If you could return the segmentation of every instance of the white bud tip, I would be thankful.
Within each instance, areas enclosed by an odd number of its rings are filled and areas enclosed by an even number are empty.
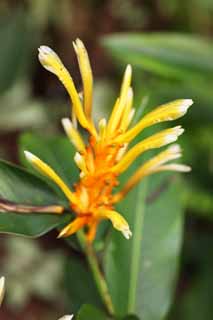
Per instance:
[[[171,164],[171,166],[174,166],[174,170],[180,172],[190,172],[192,170],[190,166],[185,165],[181,164]]]
[[[31,162],[35,160],[36,159],[36,155],[35,157],[31,152],[25,150],[24,153],[27,160]]]
[[[5,289],[5,279],[6,278],[2,277],[0,279],[0,306],[2,302],[4,297]]]
[[[168,149],[169,151],[169,152],[173,153],[171,154],[181,153],[182,150],[181,149],[180,145],[176,144],[171,145]]]
[[[74,159],[77,164],[80,163],[81,163],[82,159],[82,157],[79,152],[76,152],[74,158]]]
[[[184,99],[179,107],[180,113],[181,111],[184,115],[186,113],[189,107],[193,104],[193,100],[191,99]]]
[[[122,231],[121,231],[125,238],[129,240],[132,235],[132,234],[131,230],[127,227],[125,228],[123,228]]]
[[[73,317],[73,315],[66,315],[61,318],[58,320],[71,320]]]
[[[176,141],[178,137],[178,135],[174,133],[171,133],[165,136],[165,144],[168,144]]]
[[[129,76],[132,74],[132,66],[129,64],[128,64],[125,71],[125,74]]]
[[[58,57],[56,53],[50,48],[50,47],[43,45],[38,48],[39,54],[39,58],[43,60],[44,59],[48,56],[52,55],[53,56]]]
[[[66,132],[70,130],[73,126],[72,123],[69,118],[64,118],[60,121],[62,121],[62,124]]]
[[[178,136],[180,136],[184,131],[184,130],[181,126],[177,126],[173,128],[172,129],[169,134],[165,136],[165,138],[167,143],[175,142],[177,140]]]
[[[107,123],[105,118],[102,118],[99,122],[99,127],[101,128],[105,128]]]

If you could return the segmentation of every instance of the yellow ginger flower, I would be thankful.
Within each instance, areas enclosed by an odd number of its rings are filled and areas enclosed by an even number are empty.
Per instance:
[[[77,150],[74,159],[80,171],[79,180],[74,186],[72,190],[67,186],[52,168],[30,152],[25,151],[26,159],[43,174],[55,182],[64,193],[69,201],[70,207],[77,217],[60,232],[59,237],[68,237],[80,229],[86,227],[88,241],[92,242],[95,238],[97,227],[102,220],[107,219],[111,220],[113,227],[121,232],[128,240],[132,234],[127,222],[122,215],[115,211],[114,205],[119,201],[140,181],[147,175],[166,170],[184,172],[190,171],[190,167],[179,164],[167,164],[172,160],[181,157],[181,151],[179,145],[173,145],[142,165],[117,194],[113,194],[114,187],[118,185],[118,176],[126,170],[136,158],[146,151],[164,146],[176,141],[184,130],[179,126],[163,130],[145,139],[129,148],[129,143],[144,129],[157,123],[174,120],[182,117],[193,103],[191,99],[180,99],[160,106],[144,116],[136,125],[130,127],[131,122],[134,115],[133,100],[133,91],[131,85],[132,69],[130,65],[126,67],[119,95],[116,101],[109,119],[100,119],[97,128],[91,117],[92,109],[93,77],[87,52],[81,40],[77,39],[73,44],[78,60],[83,86],[83,99],[80,98],[71,76],[56,53],[47,46],[40,46],[39,51],[39,59],[44,68],[55,74],[65,87],[71,99],[72,111],[72,120],[67,118],[62,119],[62,124],[68,137]],[[88,132],[88,142],[84,141],[76,126],[77,122]],[[65,208],[61,208],[57,213],[62,213]]]

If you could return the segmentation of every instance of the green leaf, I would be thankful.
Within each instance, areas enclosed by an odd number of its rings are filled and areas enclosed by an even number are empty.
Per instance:
[[[0,161],[0,197],[8,200],[27,205],[50,205],[57,204],[66,205],[53,191],[45,182],[28,172],[18,167],[3,161]],[[29,214],[28,213],[22,214],[18,214],[9,212],[7,213],[0,213],[0,232],[18,234],[33,237],[38,237],[59,226],[70,220],[70,215],[63,215],[59,216],[54,214],[45,214],[41,213]]]
[[[138,34],[121,33],[104,37],[102,41],[104,47],[116,58],[126,63],[130,63],[135,66],[156,74],[177,79],[193,79],[193,80],[202,78],[206,79],[207,77],[213,79],[213,47],[211,43],[198,36],[174,33],[160,33]]]
[[[26,133],[21,136],[20,141],[20,150],[19,150],[21,162],[26,166],[37,174],[39,173],[31,167],[28,161],[24,158],[24,150],[28,150],[37,156],[52,167],[68,186],[72,187],[77,180],[79,175],[77,167],[73,159],[76,151],[69,140],[64,136],[45,137],[31,133]],[[47,182],[50,183],[50,179],[46,179]],[[55,187],[54,183],[52,186]]]
[[[162,190],[159,196],[152,203],[145,205],[145,198],[162,185],[162,176],[158,175],[149,178],[148,188],[145,181],[132,191],[118,206],[118,211],[124,215],[129,223],[133,233],[132,238],[128,241],[124,240],[118,232],[113,231],[111,242],[106,255],[105,268],[109,288],[117,314],[124,316],[125,314],[134,313],[144,320],[150,320],[163,319],[168,311],[171,301],[174,288],[178,258],[180,250],[182,235],[182,209],[179,197],[179,182],[173,182],[166,190]]]
[[[77,320],[89,320],[87,319],[96,320],[105,320],[110,319],[107,316],[98,309],[97,310],[94,306],[87,304],[86,304],[82,306],[77,316]]]
[[[103,308],[103,305],[100,299],[100,297],[95,284],[93,280],[93,276],[88,268],[86,261],[79,255],[73,253],[67,261],[65,268],[65,284],[66,290],[68,294],[69,306],[74,314],[77,312],[81,306],[81,305],[85,303],[92,304],[97,307]]]

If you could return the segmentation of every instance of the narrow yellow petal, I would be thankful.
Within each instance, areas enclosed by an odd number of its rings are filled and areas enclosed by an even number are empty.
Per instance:
[[[130,108],[132,108],[133,98],[133,91],[131,87],[130,87],[128,91],[126,103],[125,107],[121,120],[119,127],[123,133],[126,130],[133,117],[135,111],[133,111],[135,110]]]
[[[132,71],[132,69],[130,65],[129,64],[126,68],[123,79],[121,89],[119,100],[117,100],[117,102],[114,107],[108,123],[108,125],[107,132],[110,134],[114,132],[118,125],[121,119],[122,114],[126,105],[128,95],[128,91],[131,83]]]
[[[113,202],[115,203],[121,200],[130,190],[146,176],[153,173],[157,171],[159,167],[164,168],[168,166],[161,166],[164,164],[169,161],[180,158],[181,156],[181,150],[180,146],[176,144],[171,146],[165,150],[144,163],[129,179],[127,182],[119,192],[113,196]],[[180,169],[187,170],[188,167],[186,166],[181,165]],[[159,170],[162,171],[164,170]]]
[[[62,180],[52,168],[37,157],[31,153],[27,151],[24,151],[26,158],[39,172],[43,174],[56,183],[59,187],[64,193],[68,199],[71,203],[76,203],[76,199],[74,195],[69,188]]]
[[[99,138],[100,140],[104,140],[106,133],[106,124],[107,126],[106,120],[107,119],[103,118],[99,121],[98,127],[99,125]]]
[[[88,171],[85,161],[84,157],[79,153],[77,151],[74,157],[74,160],[77,165],[83,174],[83,177]]]
[[[176,127],[160,131],[160,132],[155,134],[150,137],[147,138],[141,142],[137,144],[131,149],[129,150],[119,163],[112,168],[112,172],[119,174],[126,170],[129,166],[139,155],[148,150],[161,147],[177,140],[178,136],[182,134],[184,130],[179,126],[176,126]]]
[[[5,291],[5,279],[6,278],[2,277],[0,279],[0,307],[1,305],[4,297]]]
[[[169,121],[177,119],[181,117],[186,113],[188,109],[193,103],[194,102],[190,99],[180,99],[160,106],[150,112],[146,115],[132,128],[117,139],[118,142],[127,142],[131,141],[135,137],[145,128],[155,124],[158,123],[165,121]]]
[[[161,165],[169,161],[180,158],[182,155],[180,146],[177,144],[173,145],[170,146],[170,147],[163,151],[146,162],[144,164],[141,168],[144,172],[148,172]]]
[[[114,228],[121,232],[127,240],[128,239],[132,236],[132,233],[127,222],[122,215],[121,215],[117,212],[113,210],[103,210],[102,212],[101,210],[99,216],[102,218],[111,220],[112,223]]]
[[[85,217],[78,217],[64,228],[62,230],[58,236],[58,238],[65,237],[67,237],[75,233],[80,229],[87,223],[89,218],[84,216]]]
[[[154,170],[153,171],[153,172],[168,171],[185,172],[189,172],[191,171],[191,167],[186,165],[173,163],[171,164],[164,165],[159,167]]]
[[[93,83],[93,79],[91,67],[87,51],[83,43],[80,39],[76,39],[76,40],[73,44],[75,51],[77,55],[79,66],[82,78],[83,85],[84,91],[84,107],[85,113],[88,119],[91,119],[92,101]]]
[[[90,123],[88,121],[83,111],[82,105],[78,94],[71,76],[56,53],[50,48],[46,46],[42,46],[38,49],[39,51],[39,60],[45,69],[55,74],[63,84],[70,96],[76,116],[80,124],[85,128],[91,132],[94,133],[94,128],[92,128]]]
[[[64,118],[63,120],[62,118],[62,124],[67,135],[70,140],[79,152],[84,153],[85,151],[85,145],[82,138],[81,137],[79,133],[74,127],[72,123],[68,118]]]
[[[128,148],[128,144],[127,143],[123,145],[119,150],[116,157],[116,162],[119,162],[123,157],[126,152],[127,148]]]

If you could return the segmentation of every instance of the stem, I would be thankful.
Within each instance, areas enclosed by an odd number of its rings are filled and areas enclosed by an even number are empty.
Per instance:
[[[93,274],[94,280],[102,300],[109,314],[112,315],[114,314],[114,309],[113,305],[106,281],[100,269],[96,254],[91,244],[87,243],[84,233],[80,230],[77,234],[79,242],[86,256],[88,263]]]

